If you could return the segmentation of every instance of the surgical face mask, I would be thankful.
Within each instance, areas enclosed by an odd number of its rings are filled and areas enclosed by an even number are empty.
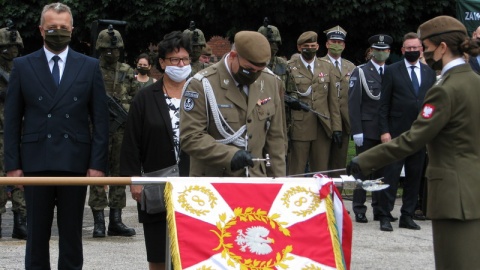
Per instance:
[[[435,52],[438,48],[438,46],[435,50],[427,52],[424,52],[424,57],[427,64],[429,66],[434,70],[442,70],[443,66],[443,59],[441,58],[438,60],[434,60],[434,58],[433,57]]]
[[[412,63],[417,61],[419,59],[420,55],[420,51],[405,51],[404,56],[407,61]]]
[[[45,35],[44,39],[46,46],[50,49],[55,52],[61,52],[67,47],[71,40],[71,32],[67,30],[63,29],[47,29],[49,30],[44,30],[44,35]]]
[[[118,49],[103,49],[101,53],[101,56],[108,64],[112,64],[117,63],[120,57],[120,50]]]
[[[340,44],[337,43],[333,43],[329,45],[329,50],[331,53],[333,55],[337,56],[341,55],[344,49],[344,47]]]
[[[139,74],[140,73],[141,75],[145,75],[148,74],[148,73],[150,69],[151,68],[141,66],[137,66],[137,68],[136,68]]]
[[[302,48],[301,50],[301,54],[304,59],[308,61],[312,60],[315,57],[317,49],[315,48]]]
[[[177,66],[166,66],[165,70],[165,74],[171,79],[176,82],[181,82],[185,80],[190,75],[192,70],[190,65],[186,65],[181,67]]]
[[[261,75],[261,71],[254,72],[246,69],[241,66],[237,56],[239,67],[237,72],[232,74],[233,77],[239,84],[244,85],[249,85],[255,82],[260,75]]]
[[[384,62],[389,58],[390,52],[386,51],[383,51],[373,50],[373,58],[380,62]]]

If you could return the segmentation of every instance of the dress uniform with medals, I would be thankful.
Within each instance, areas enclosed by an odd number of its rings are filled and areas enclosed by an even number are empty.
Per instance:
[[[318,49],[317,38],[317,34],[312,31],[302,33],[297,41],[297,48],[301,52],[301,56],[288,62],[289,68],[289,80],[287,84],[287,94],[309,105],[317,114],[310,111],[292,110],[290,112],[289,134],[290,144],[288,156],[288,173],[292,175],[304,173],[308,162],[309,166],[311,172],[327,170],[328,168],[332,135],[340,133],[341,138],[342,126],[336,88],[337,78],[333,65],[327,60],[316,58],[315,54]],[[310,47],[301,47],[306,44],[310,45],[315,44],[316,48]]]
[[[424,57],[431,67],[442,72],[441,77],[426,94],[421,112],[410,129],[391,141],[380,145],[355,157],[350,164],[351,172],[355,175],[359,173],[369,174],[388,164],[401,159],[418,151],[426,145],[429,155],[429,161],[426,172],[426,177],[428,182],[427,215],[432,221],[435,269],[478,269],[480,262],[478,251],[480,247],[480,175],[478,168],[480,161],[480,123],[470,120],[480,118],[480,92],[478,88],[480,84],[480,78],[463,58],[463,54],[478,50],[478,42],[475,47],[468,38],[465,26],[455,18],[448,16],[438,16],[420,25],[418,32],[420,38],[426,46]]]
[[[385,68],[385,62],[389,56],[390,44],[394,41],[391,37],[387,35],[380,34],[369,37],[368,41],[371,45],[372,55],[372,59],[365,64],[360,66],[353,71],[350,79],[348,97],[348,106],[351,129],[351,133],[355,142],[357,155],[381,143],[379,124],[379,114],[381,90],[383,72]],[[369,222],[365,215],[367,208],[365,205],[366,197],[366,191],[362,189],[355,189],[353,196],[353,209],[356,221],[362,223]],[[378,171],[369,175],[362,176],[362,180],[371,179],[376,179],[383,176],[382,171]],[[372,195],[372,205],[375,216],[376,213],[376,203],[375,192]]]
[[[241,31],[235,35],[232,51],[215,64],[197,73],[194,77],[187,81],[181,103],[180,116],[180,143],[183,151],[190,155],[190,176],[232,176],[239,177],[247,175],[244,166],[248,166],[249,177],[278,177],[285,176],[285,148],[281,147],[285,141],[285,136],[282,113],[283,104],[279,95],[280,90],[283,86],[282,81],[267,68],[261,69],[267,65],[271,55],[268,41],[261,33],[249,31]],[[264,162],[253,162],[251,158],[261,158],[269,154],[271,166],[267,168]],[[256,72],[240,65],[240,59],[258,68]],[[238,72],[232,67],[234,62],[238,62]]]
[[[341,55],[345,47],[345,40],[347,32],[341,26],[336,26],[325,31],[327,38],[327,44],[328,54],[321,58],[322,59],[331,62],[334,67],[336,72],[334,73],[337,81],[335,90],[339,106],[342,124],[342,136],[339,143],[335,143],[332,139],[332,143],[330,151],[330,157],[328,169],[331,170],[345,168],[346,164],[349,140],[351,131],[348,110],[348,93],[350,77],[356,66],[351,62],[341,57]],[[334,172],[329,175],[333,177],[337,177],[342,173],[338,172]]]

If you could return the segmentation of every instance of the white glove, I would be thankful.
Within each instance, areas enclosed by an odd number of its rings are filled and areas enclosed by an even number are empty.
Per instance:
[[[354,143],[359,147],[361,147],[363,144],[363,133],[359,133],[361,134],[354,134],[353,137]]]

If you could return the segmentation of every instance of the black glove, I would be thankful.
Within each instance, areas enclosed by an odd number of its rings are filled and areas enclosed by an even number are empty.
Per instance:
[[[333,141],[336,145],[337,143],[338,148],[341,148],[342,146],[342,132],[340,131],[333,131],[332,137],[333,139]]]
[[[356,179],[362,178],[361,177],[361,169],[358,163],[358,157],[354,157],[347,166],[346,170],[347,174],[347,175],[351,175]]]
[[[251,154],[248,152],[244,150],[238,150],[234,155],[231,161],[231,170],[234,171],[239,170],[247,166],[251,167],[255,166],[254,165]]]
[[[291,98],[289,99],[285,99],[285,102],[290,109],[295,110],[302,110],[307,112],[309,111],[308,109],[309,105],[297,99]]]

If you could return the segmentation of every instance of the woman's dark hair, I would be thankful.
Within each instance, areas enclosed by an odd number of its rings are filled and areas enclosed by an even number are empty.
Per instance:
[[[162,69],[158,59],[165,59],[166,55],[171,52],[180,50],[182,48],[186,50],[190,55],[192,50],[191,45],[190,37],[186,34],[181,33],[183,32],[177,31],[173,31],[173,32],[166,34],[163,39],[158,45],[158,54],[156,60],[156,66],[159,71],[164,72],[164,69]]]
[[[145,53],[141,53],[136,59],[135,63],[138,64],[138,61],[141,59],[146,59],[148,63],[148,65],[151,65],[152,63],[151,57],[149,55]]]
[[[438,46],[441,42],[445,42],[451,51],[454,56],[463,56],[464,52],[472,56],[477,56],[480,52],[480,41],[475,39],[470,38],[462,32],[451,32],[449,33],[442,34],[428,38],[432,43]]]

